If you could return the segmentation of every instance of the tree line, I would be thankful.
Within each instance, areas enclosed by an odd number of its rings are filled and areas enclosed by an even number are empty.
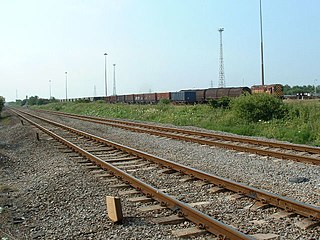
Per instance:
[[[315,87],[312,85],[294,86],[284,85],[283,88],[284,95],[296,95],[298,93],[315,93]],[[316,93],[320,93],[320,86],[316,86]]]
[[[54,97],[50,99],[40,98],[37,96],[31,96],[31,97],[21,100],[16,100],[15,102],[11,102],[10,105],[15,105],[20,106],[31,105],[29,106],[36,105],[44,105],[49,103],[58,102],[58,100],[54,98]]]

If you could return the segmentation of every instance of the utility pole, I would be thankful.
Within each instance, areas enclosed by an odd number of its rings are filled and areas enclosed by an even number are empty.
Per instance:
[[[105,53],[104,52],[105,60],[105,96],[107,96],[107,55],[109,54]]]
[[[51,80],[49,80],[49,100],[51,100]]]
[[[67,72],[65,72],[65,91],[66,100],[67,102],[68,98],[67,95],[68,97],[67,90]]]
[[[219,86],[220,88],[224,88],[225,86],[225,78],[224,67],[223,52],[222,35],[223,30],[224,32],[224,28],[219,28],[218,30],[220,34],[220,57],[219,61],[220,59],[219,76]]]
[[[116,64],[113,64],[113,94],[115,97],[116,93],[116,81],[115,72],[115,68]]]
[[[263,47],[263,39],[262,22],[262,11],[261,0],[260,1],[260,30],[261,46],[261,72],[262,76],[261,83],[263,85],[265,84],[264,75],[264,64]]]

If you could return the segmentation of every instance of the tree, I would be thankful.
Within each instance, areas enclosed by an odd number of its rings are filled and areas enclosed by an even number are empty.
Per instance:
[[[1,113],[1,112],[4,106],[5,102],[5,98],[1,96],[0,97],[0,115]]]
[[[39,98],[37,97],[39,96],[31,96],[28,100],[28,105],[37,105],[37,102]]]

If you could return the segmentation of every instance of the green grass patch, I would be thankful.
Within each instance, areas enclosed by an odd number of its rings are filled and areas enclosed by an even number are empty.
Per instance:
[[[214,108],[208,104],[190,105],[175,105],[169,104],[147,105],[109,104],[101,102],[81,103],[53,103],[46,105],[34,107],[38,108],[65,112],[109,118],[116,118],[167,123],[179,126],[195,126],[207,129],[222,131],[251,136],[260,136],[282,140],[297,143],[320,146],[320,100],[316,101],[300,101],[285,102],[286,114],[281,118],[273,118],[267,121],[263,120],[253,121],[249,121],[240,117],[238,112],[233,109]]]

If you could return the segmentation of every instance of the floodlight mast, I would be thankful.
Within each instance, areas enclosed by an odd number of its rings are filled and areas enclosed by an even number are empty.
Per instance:
[[[225,78],[224,67],[223,52],[222,35],[223,30],[224,32],[224,28],[219,28],[218,30],[220,34],[220,56],[219,61],[220,59],[219,74],[219,86],[220,88],[224,88],[225,86]]]
[[[264,75],[264,63],[263,46],[263,39],[262,22],[262,11],[261,0],[260,1],[260,29],[261,45],[261,74],[262,76],[261,80],[261,84],[263,85],[265,84]]]

